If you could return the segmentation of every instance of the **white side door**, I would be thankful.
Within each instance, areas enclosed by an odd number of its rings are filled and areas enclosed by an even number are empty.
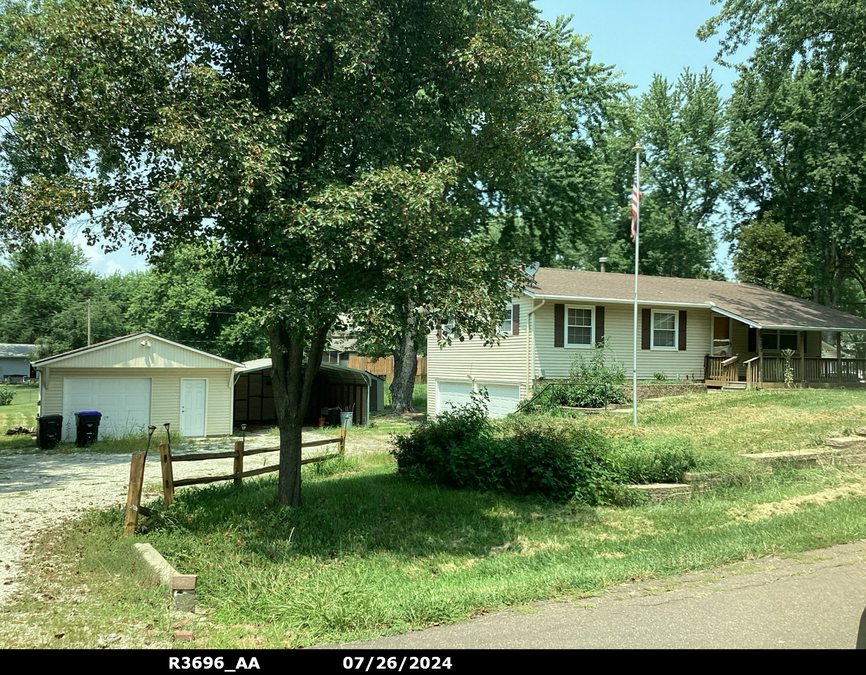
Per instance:
[[[181,379],[181,388],[180,433],[186,437],[201,437],[206,435],[207,383],[207,379]]]

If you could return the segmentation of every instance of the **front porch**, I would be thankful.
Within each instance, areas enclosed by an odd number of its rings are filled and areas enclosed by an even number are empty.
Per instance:
[[[818,358],[795,355],[789,360],[782,356],[772,356],[760,355],[741,361],[738,355],[730,357],[720,356],[712,356],[708,354],[705,358],[705,383],[711,387],[765,388],[782,387],[786,385],[785,371],[789,361],[792,372],[792,382],[804,386],[833,386],[862,387],[866,386],[866,358]]]

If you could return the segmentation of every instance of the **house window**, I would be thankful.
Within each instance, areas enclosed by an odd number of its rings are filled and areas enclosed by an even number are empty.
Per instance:
[[[498,333],[505,335],[511,335],[513,326],[512,322],[513,320],[513,305],[509,303],[504,312],[502,322],[498,329]]]
[[[668,349],[673,350],[677,349],[677,312],[659,311],[654,310],[652,313],[652,349]]]
[[[761,337],[762,351],[778,351],[790,349],[796,351],[798,348],[798,332],[787,330],[763,330]]]
[[[593,309],[589,307],[568,307],[566,321],[566,346],[577,347],[591,347],[593,344]]]

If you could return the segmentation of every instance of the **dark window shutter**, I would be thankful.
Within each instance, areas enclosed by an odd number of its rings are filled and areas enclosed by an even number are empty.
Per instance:
[[[678,350],[685,351],[687,347],[686,337],[687,333],[687,310],[679,310],[679,324],[678,328],[679,336],[679,341]]]
[[[641,312],[641,349],[647,350],[651,348],[651,309],[645,307]]]
[[[748,327],[748,340],[747,351],[750,353],[757,353],[757,329],[753,327]]]
[[[565,315],[565,304],[554,304],[554,347],[564,347]]]
[[[516,336],[520,334],[520,305],[516,304],[512,304],[512,334]]]
[[[595,343],[603,343],[604,339],[605,323],[605,310],[604,306],[596,306],[595,311]]]
[[[443,339],[443,333],[441,325],[437,330],[437,343],[441,343]]]

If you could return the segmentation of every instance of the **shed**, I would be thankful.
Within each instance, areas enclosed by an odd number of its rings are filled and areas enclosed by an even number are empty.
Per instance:
[[[353,411],[353,425],[364,425],[368,424],[370,405],[370,381],[372,377],[366,372],[334,364],[322,363],[314,381],[310,400],[303,424],[316,425],[322,409],[338,407],[346,411]],[[272,359],[260,359],[245,363],[237,372],[237,380],[234,391],[234,419],[236,424],[273,424],[277,422],[271,378]]]
[[[31,373],[31,365],[30,356],[38,347],[34,344],[12,344],[2,343],[0,346],[0,382],[9,381],[14,383],[23,381],[29,378]]]
[[[40,375],[39,415],[63,414],[63,441],[75,440],[75,412],[95,410],[102,413],[99,436],[121,436],[128,433],[139,433],[150,424],[160,426],[168,422],[185,437],[219,436],[232,434],[232,396],[235,370],[240,364],[146,332],[138,332],[39,360],[34,364]]]

